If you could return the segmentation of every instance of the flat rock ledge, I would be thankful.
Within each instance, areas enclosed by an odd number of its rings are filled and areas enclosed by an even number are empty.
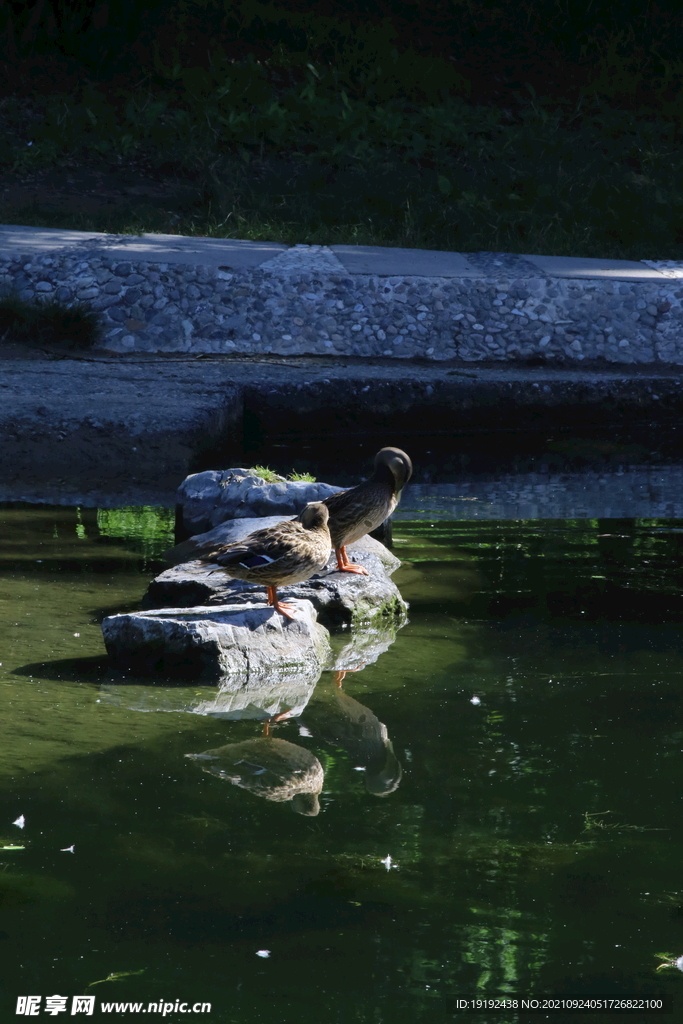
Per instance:
[[[267,482],[247,468],[231,468],[223,471],[206,471],[188,476],[179,487],[177,493],[177,503],[181,507],[183,527],[191,535],[208,531],[227,520],[245,518],[274,516],[291,517],[298,515],[309,502],[320,501],[343,489],[326,483],[279,480],[275,482]]]
[[[303,668],[279,669],[266,677],[259,674],[246,677],[242,674],[226,676],[216,680],[197,679],[172,681],[162,677],[153,680],[137,678],[142,673],[140,664],[127,652],[127,642],[138,640],[128,624],[114,623],[112,629],[117,650],[137,672],[101,685],[100,692],[102,702],[136,711],[189,713],[226,720],[264,720],[286,712],[290,718],[300,717],[312,697],[321,675],[321,670],[312,659],[307,660]],[[331,650],[322,670],[356,672],[376,661],[395,641],[398,625],[392,623],[379,629],[369,626],[357,631],[343,631],[331,638]],[[168,609],[166,614],[171,615],[176,610]],[[149,660],[142,667],[149,668]]]
[[[314,608],[308,601],[293,599],[297,617],[291,621],[264,604],[254,604],[247,600],[236,602],[223,601],[220,606],[174,607],[109,616],[102,623],[105,644],[113,667],[129,674],[187,680],[214,681],[235,678],[251,684],[265,683],[278,674],[293,674],[316,680],[332,657],[327,631],[318,624]]]
[[[408,609],[396,586],[387,574],[380,559],[370,551],[353,548],[352,559],[368,569],[369,576],[338,572],[333,554],[324,573],[314,575],[308,581],[277,589],[280,600],[311,602],[321,626],[335,628],[346,626],[357,627],[370,623],[403,625]],[[264,587],[234,580],[207,564],[192,560],[173,567],[163,572],[151,582],[142,604],[144,609],[191,608],[197,611],[196,605],[207,607],[248,605],[255,608],[261,600],[265,609],[266,592]]]

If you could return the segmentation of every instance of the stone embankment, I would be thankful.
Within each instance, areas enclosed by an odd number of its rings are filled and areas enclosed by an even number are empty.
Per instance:
[[[508,361],[538,357],[579,363],[588,358],[620,364],[683,363],[683,265],[668,261],[616,261],[485,253],[464,254],[346,246],[280,246],[215,239],[189,239],[172,236],[109,236],[70,232],[66,243],[42,230],[40,246],[26,229],[4,228],[0,234],[0,284],[27,299],[52,295],[64,302],[84,301],[101,314],[103,326],[102,348],[116,353],[161,352],[257,355],[301,355]]]

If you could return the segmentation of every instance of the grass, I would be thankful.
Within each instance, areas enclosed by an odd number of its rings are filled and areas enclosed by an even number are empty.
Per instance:
[[[23,84],[0,99],[0,169],[21,177],[42,169],[94,164],[166,177],[176,175],[200,184],[200,197],[166,210],[149,203],[111,212],[60,214],[36,207],[0,210],[4,222],[130,233],[150,231],[285,242],[373,244],[472,251],[480,250],[633,258],[683,258],[683,20],[668,0],[657,5],[599,0],[585,9],[549,0],[499,6],[472,0],[453,9],[434,0],[424,6],[398,5],[390,16],[378,5],[351,19],[339,5],[303,10],[290,0],[278,6],[246,0],[228,7],[218,1],[152,3],[144,16],[117,3],[77,3],[67,19],[62,5],[46,2],[4,11],[6,48],[14,45],[17,68],[9,79]]]
[[[294,482],[316,482],[316,478],[309,473],[292,471],[287,478],[276,473],[268,467],[257,465],[252,467],[250,471],[264,480],[269,483],[278,482],[283,482],[288,479]]]
[[[84,350],[92,347],[98,339],[100,331],[100,320],[98,314],[82,304],[68,306],[53,298],[43,300],[27,301],[11,293],[0,297],[0,342],[9,342],[41,347],[45,345],[72,350]]]

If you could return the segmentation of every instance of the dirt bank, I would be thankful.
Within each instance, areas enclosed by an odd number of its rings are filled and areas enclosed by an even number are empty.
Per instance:
[[[424,435],[493,434],[551,430],[653,430],[679,421],[683,408],[682,371],[669,369],[584,367],[577,369],[508,366],[440,366],[364,360],[182,358],[178,357],[64,358],[60,354],[5,350],[0,361],[0,439],[1,499],[101,503],[172,502],[176,486],[185,475],[216,460],[241,460],[248,452],[285,438],[288,444],[324,439],[352,446],[368,435],[386,436],[384,443],[406,443]]]

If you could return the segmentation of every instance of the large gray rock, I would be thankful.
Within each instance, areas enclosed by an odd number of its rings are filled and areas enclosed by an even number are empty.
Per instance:
[[[277,516],[231,519],[204,533],[198,534],[179,544],[166,553],[165,558],[170,565],[175,565],[202,557],[221,545],[242,540],[257,530],[267,528],[293,518],[293,516]],[[382,563],[384,570],[390,574],[400,567],[401,563],[381,542],[367,535],[346,547],[353,559],[354,552],[365,551],[376,556]]]
[[[333,555],[324,573],[315,575],[307,581],[278,589],[278,596],[283,600],[305,600],[311,602],[322,625],[329,627],[364,625],[368,623],[404,624],[407,608],[396,586],[385,572],[379,559],[368,551],[356,550],[353,559],[370,570],[368,576],[337,571]],[[249,604],[267,599],[265,587],[231,579],[210,565],[195,560],[168,569],[152,581],[143,600],[143,608],[182,607]]]
[[[253,681],[266,682],[279,673],[318,674],[331,657],[328,634],[317,622],[313,607],[306,601],[296,601],[297,612],[295,620],[286,619],[269,606],[242,600],[205,607],[174,607],[110,616],[101,623],[105,642],[113,666],[129,673],[176,679],[217,680],[230,677],[249,682]]]
[[[270,484],[246,468],[232,468],[222,471],[206,471],[188,476],[178,488],[177,503],[182,507],[182,520],[184,528],[191,535],[205,532],[229,519],[249,518],[280,515],[284,517],[298,515],[309,502],[322,500],[343,489],[326,483],[294,482],[283,479]]]
[[[145,685],[125,683],[105,683],[100,690],[103,702],[143,712],[168,712],[189,713],[234,721],[246,719],[261,721],[289,711],[291,717],[298,717],[309,702],[320,676],[320,669],[311,664],[305,670],[290,672],[278,672],[268,679],[259,676],[246,679],[237,675],[221,679],[217,687],[204,685],[181,686]]]

